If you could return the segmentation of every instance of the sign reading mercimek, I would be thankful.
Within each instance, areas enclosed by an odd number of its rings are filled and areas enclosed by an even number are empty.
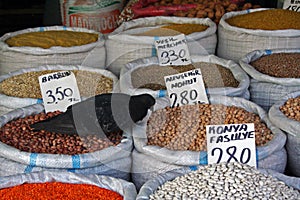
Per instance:
[[[207,148],[208,162],[210,164],[214,163],[227,162],[238,162],[243,164],[247,164],[251,166],[257,167],[256,158],[255,132],[254,127],[254,123],[248,123],[244,124],[237,124],[215,125],[206,125]]]
[[[155,43],[157,54],[159,60],[159,64],[162,66],[173,65],[186,65],[191,64],[191,60],[190,56],[186,39],[184,34],[181,34],[176,36],[170,37],[162,37],[156,38]]]
[[[43,100],[46,113],[55,111],[59,110],[60,111],[66,111],[67,107],[73,104],[81,101],[80,95],[75,76],[71,71],[61,71],[57,72],[51,73],[39,76],[39,82]]]

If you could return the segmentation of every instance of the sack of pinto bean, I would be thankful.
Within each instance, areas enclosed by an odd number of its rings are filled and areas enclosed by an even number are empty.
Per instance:
[[[96,31],[83,28],[56,26],[50,26],[48,27],[30,28],[14,32],[4,34],[0,39],[0,74],[6,74],[10,72],[25,68],[38,67],[42,65],[80,65],[104,69],[105,67],[105,61],[106,53],[104,45],[104,36]]]
[[[300,148],[299,150],[300,144],[300,108],[299,110],[300,102],[300,89],[299,91],[291,93],[287,95],[280,99],[280,101],[275,104],[270,108],[269,113],[269,117],[272,122],[279,128],[284,131],[287,135],[286,149],[288,154],[287,165],[287,169],[290,173],[300,177],[300,168],[299,170],[300,162]]]
[[[151,199],[155,200],[162,199],[235,199],[239,198],[244,199],[262,199],[266,198],[273,199],[279,199],[284,197],[286,199],[300,199],[300,194],[299,190],[300,178],[291,178],[270,170],[258,170],[248,165],[244,165],[239,163],[234,162],[232,163],[227,163],[213,164],[205,166],[199,166],[191,168],[185,167],[163,173],[145,183],[139,191],[136,200],[142,200]]]
[[[2,200],[17,199],[55,199],[66,200],[71,199],[75,200],[86,199],[95,199],[128,200],[135,200],[137,193],[136,189],[133,183],[120,179],[112,177],[92,174],[89,175],[77,174],[70,172],[51,172],[44,171],[40,172],[34,172],[26,174],[21,174],[3,177],[1,177],[0,190],[0,195]]]
[[[294,48],[300,48],[300,13],[288,10],[278,9],[258,8],[260,9],[253,9],[236,12],[230,12],[223,15],[218,26],[218,40],[217,55],[223,58],[233,60],[237,62],[248,53],[260,49],[274,49],[281,48],[285,49]]]
[[[122,92],[134,95],[135,94],[147,93],[156,98],[159,97],[163,97],[167,94],[164,76],[181,73],[195,69],[200,68],[206,90],[208,95],[220,95],[242,97],[246,99],[250,98],[248,89],[250,82],[248,75],[245,72],[238,64],[232,61],[223,59],[213,55],[202,56],[200,55],[191,55],[192,64],[181,66],[160,66],[157,57],[145,58],[139,59],[126,64],[121,70],[120,79],[120,89]]]
[[[34,131],[29,125],[62,114],[58,111],[45,113],[43,104],[36,104],[30,106],[16,109],[0,117],[0,176],[5,176],[38,171],[69,171],[81,174],[92,174],[105,175],[123,179],[129,181],[132,158],[131,160],[131,154],[133,147],[133,141],[130,133],[124,132],[110,133],[104,138],[96,134],[81,135],[75,134],[66,134],[42,130],[40,131]]]
[[[206,125],[227,124],[254,123],[255,127],[255,135],[257,166],[259,168],[272,169],[281,173],[285,170],[286,164],[286,151],[284,147],[286,140],[286,135],[269,121],[267,114],[261,107],[245,99],[238,97],[229,97],[217,95],[211,95],[209,99],[210,104],[187,105],[173,108],[169,107],[170,103],[168,99],[164,98],[158,98],[153,111],[147,117],[133,128],[134,150],[132,154],[132,179],[138,190],[143,183],[163,172],[178,168],[185,166],[207,165]]]
[[[208,18],[203,19],[197,18],[171,17],[162,16],[154,17],[141,18],[125,22],[107,36],[105,43],[107,56],[106,61],[106,65],[109,70],[119,76],[121,68],[123,68],[125,64],[134,60],[141,58],[156,56],[156,49],[154,43],[159,37],[172,36],[183,34],[185,34],[190,54],[203,55],[214,54],[215,52],[217,42],[216,29],[216,24]]]
[[[22,69],[0,76],[0,115],[2,115],[17,108],[19,108],[38,103],[42,103],[42,96],[38,79],[38,77],[45,74],[57,72],[62,71],[71,71],[74,73],[79,91],[82,98],[85,98],[105,93],[109,93],[113,91],[119,91],[118,83],[118,79],[113,73],[108,70],[82,66],[51,65],[42,66],[33,68],[26,68]]]
[[[271,106],[279,101],[283,97],[290,93],[300,90],[300,68],[299,64],[300,60],[300,48],[296,49],[282,49],[260,50],[256,50],[251,52],[246,55],[239,61],[240,65],[245,72],[250,76],[250,84],[249,88],[250,94],[250,100],[260,106],[268,112]]]

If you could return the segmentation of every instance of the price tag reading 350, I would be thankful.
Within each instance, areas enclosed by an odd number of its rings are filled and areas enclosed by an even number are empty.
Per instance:
[[[181,34],[176,36],[170,37],[159,37],[159,38],[155,40],[155,45],[160,66],[173,65],[186,65],[191,64],[191,61],[189,52],[186,39],[184,34]]]
[[[39,77],[39,82],[43,100],[46,113],[47,112],[52,112],[58,110],[65,112],[68,106],[81,101],[80,96],[79,90],[77,84],[75,76],[71,71],[59,71],[61,72],[56,72],[40,76]]]
[[[238,162],[243,164],[247,164],[256,168],[256,153],[255,136],[254,123],[247,123],[243,124],[237,124],[215,125],[207,125],[206,128],[207,145],[208,163],[209,164],[224,162]]]
[[[177,74],[166,76],[164,78],[168,93],[169,98],[171,102],[171,107],[175,107],[183,105],[185,105],[209,103],[208,100],[204,85],[202,76],[201,71],[200,69],[195,69],[189,71]]]

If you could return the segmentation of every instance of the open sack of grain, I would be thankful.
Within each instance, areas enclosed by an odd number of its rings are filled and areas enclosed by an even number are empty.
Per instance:
[[[300,89],[299,91],[291,93],[283,97],[275,104],[270,108],[269,113],[269,117],[272,122],[278,127],[286,133],[287,135],[286,149],[288,154],[287,166],[287,170],[291,173],[299,177],[300,177],[300,171],[299,167],[300,163],[300,148],[299,150],[300,144],[300,108],[299,110],[300,102]]]
[[[278,102],[283,97],[290,93],[300,90],[300,48],[295,49],[280,49],[256,50],[251,52],[246,55],[239,61],[240,65],[245,72],[250,76],[250,84],[249,88],[250,94],[250,100],[260,106],[268,112],[268,111],[273,104]]]
[[[156,56],[156,49],[154,43],[160,37],[169,36],[173,36],[181,34],[185,34],[190,54],[201,55],[214,54],[215,52],[217,42],[216,29],[216,24],[208,18],[202,19],[195,18],[173,17],[160,16],[158,17],[150,17],[137,19],[123,23],[115,30],[109,34],[105,43],[107,55],[106,64],[109,70],[119,76],[121,68],[123,68],[125,64],[134,60],[147,57]]]
[[[223,59],[213,55],[202,56],[200,55],[192,55],[191,58],[192,64],[183,66],[160,66],[157,57],[145,58],[139,59],[126,64],[122,69],[119,80],[120,80],[120,90],[125,93],[131,94],[137,94],[146,93],[150,94],[154,97],[163,97],[167,95],[166,87],[164,77],[173,74],[177,74],[195,69],[200,68],[202,75],[204,84],[208,95],[220,95],[242,97],[248,99],[250,98],[248,89],[250,82],[248,75],[244,72],[238,64],[232,61]]]
[[[4,34],[0,39],[0,74],[6,74],[13,71],[25,68],[38,67],[42,65],[80,65],[104,69],[105,67],[105,61],[106,53],[104,45],[104,39],[103,35],[95,31],[82,28],[58,26],[51,26],[47,27],[30,28],[14,32]]]
[[[286,135],[278,128],[269,121],[267,114],[261,107],[245,99],[237,97],[230,97],[215,95],[210,95],[210,104],[187,105],[173,108],[169,108],[170,102],[165,98],[159,98],[151,114],[133,128],[134,150],[132,154],[132,180],[138,189],[148,180],[153,178],[159,174],[167,171],[185,166],[190,166],[205,165],[208,163],[207,158],[206,135],[206,125],[225,124],[255,123],[255,137],[257,157],[257,167],[261,169],[272,169],[279,172],[284,172],[286,165],[286,151],[284,147],[286,140]]]
[[[143,200],[174,199],[183,199],[187,198],[196,199],[278,199],[299,199],[300,197],[299,188],[300,180],[299,178],[289,177],[271,170],[257,170],[252,167],[238,163],[221,163],[219,164],[215,164],[190,168],[186,167],[163,173],[145,183],[140,190],[137,196],[137,200]]]
[[[217,55],[223,58],[233,60],[237,62],[248,53],[260,49],[271,49],[282,48],[286,49],[293,48],[300,48],[300,13],[293,11],[281,9],[274,9],[260,8],[258,9],[253,9],[236,12],[231,12],[227,13],[222,17],[218,27],[218,40]]]
[[[130,182],[120,179],[108,176],[91,174],[89,175],[77,174],[70,172],[57,172],[44,171],[40,172],[34,172],[25,174],[21,174],[3,177],[1,177],[0,188],[0,195],[2,200],[7,200],[12,198],[23,199],[100,199],[105,198],[113,200],[135,200],[137,194],[135,186]]]
[[[33,68],[26,68],[22,69],[0,76],[0,115],[4,114],[15,109],[38,103],[43,103],[42,98],[38,77],[45,74],[61,71],[66,71],[70,70],[75,74],[77,85],[82,98],[85,98],[93,96],[104,93],[109,93],[113,91],[119,91],[118,86],[118,78],[112,73],[108,70],[82,66],[60,65],[46,65],[42,66]]]
[[[130,176],[131,162],[131,152],[133,147],[133,143],[131,133],[124,132],[110,133],[105,137],[101,137],[97,134],[79,135],[75,134],[71,135],[41,130],[39,131],[33,131],[30,125],[37,122],[56,116],[62,112],[52,112],[44,113],[44,107],[41,103],[21,108],[19,108],[0,117],[0,176],[4,176],[39,171],[70,171],[82,174],[92,174],[105,175],[123,179],[129,180]]]

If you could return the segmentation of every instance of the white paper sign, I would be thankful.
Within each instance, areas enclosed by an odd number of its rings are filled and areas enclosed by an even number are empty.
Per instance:
[[[56,72],[39,76],[39,82],[43,100],[46,113],[47,112],[51,112],[59,110],[65,112],[68,106],[77,103],[81,101],[80,95],[75,76],[71,71],[59,71],[61,72]]]
[[[243,164],[247,164],[251,166],[257,167],[256,158],[255,132],[254,127],[254,123],[248,123],[244,124],[237,124],[215,125],[207,125],[206,128],[207,146],[208,164],[218,163],[223,162],[238,162]]]
[[[300,0],[285,0],[283,5],[283,9],[291,10],[293,11],[300,12]]]
[[[155,40],[155,45],[159,61],[159,65],[163,66],[170,65],[186,65],[191,64],[191,60],[188,48],[186,39],[184,34],[181,34],[176,36],[170,37],[160,37]]]
[[[183,105],[198,104],[209,103],[204,85],[203,80],[202,74],[200,69],[196,69],[177,74],[166,76],[164,78],[168,93],[168,96],[171,102],[171,107],[175,107]]]

